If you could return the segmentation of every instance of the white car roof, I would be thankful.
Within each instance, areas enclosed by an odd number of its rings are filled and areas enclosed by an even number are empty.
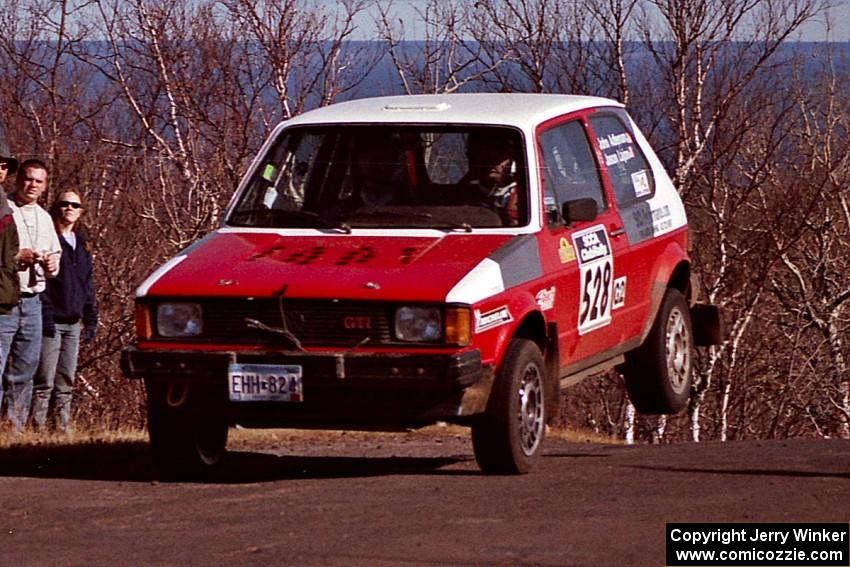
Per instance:
[[[547,94],[492,93],[465,93],[459,94],[425,95],[410,95],[367,98],[338,103],[304,113],[286,122],[286,126],[306,124],[406,123],[466,123],[528,127],[565,114],[593,107],[624,107],[621,103],[605,98],[587,96]]]

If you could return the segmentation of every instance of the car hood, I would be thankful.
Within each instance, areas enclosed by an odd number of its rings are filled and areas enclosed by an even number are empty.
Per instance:
[[[209,235],[174,258],[147,279],[137,291],[137,296],[204,297],[269,297],[281,294],[291,298],[375,300],[410,300],[430,302],[459,301],[489,294],[481,287],[486,279],[492,280],[492,269],[482,270],[482,266],[493,264],[498,272],[498,258],[506,255],[499,252],[518,239],[528,242],[529,236],[452,233],[428,236],[340,235],[286,235],[264,232],[240,232],[223,230]],[[500,286],[487,288],[495,292],[504,287]],[[458,289],[468,290],[459,295]],[[486,261],[493,256],[497,261]],[[533,256],[537,256],[535,243]]]

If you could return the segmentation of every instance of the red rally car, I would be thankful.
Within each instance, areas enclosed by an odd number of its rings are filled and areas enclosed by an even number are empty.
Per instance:
[[[278,126],[264,145],[226,211],[219,228],[157,269],[136,291],[137,344],[123,351],[123,374],[146,381],[150,443],[163,472],[198,475],[216,464],[224,453],[229,426],[264,427],[399,429],[446,421],[470,426],[476,460],[485,472],[523,473],[532,466],[563,388],[583,378],[615,368],[623,373],[631,400],[642,413],[670,413],[682,410],[689,396],[695,347],[720,341],[720,316],[713,306],[694,304],[685,212],[673,184],[637,126],[617,102],[595,97],[521,94],[454,94],[371,98],[341,103],[305,113]]]

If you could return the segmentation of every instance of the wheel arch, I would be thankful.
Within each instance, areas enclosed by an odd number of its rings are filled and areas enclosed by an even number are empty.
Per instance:
[[[545,388],[544,393],[546,420],[549,425],[556,422],[559,415],[560,402],[559,357],[557,324],[553,322],[547,323],[540,311],[530,311],[517,327],[512,338],[517,338],[529,340],[535,343],[543,355],[545,366]]]
[[[691,267],[689,261],[683,259],[675,266],[668,280],[667,287],[676,289],[682,293],[686,300],[690,303],[692,298],[693,292],[691,284]]]
[[[512,338],[519,338],[531,340],[537,345],[545,357],[549,341],[545,319],[540,311],[531,311],[525,315],[521,322],[517,326]]]
[[[691,282],[691,265],[686,253],[678,244],[670,244],[659,257],[650,290],[650,307],[644,322],[640,338],[640,344],[645,341],[657,316],[661,303],[668,288],[674,288],[681,292],[690,305],[693,293]]]

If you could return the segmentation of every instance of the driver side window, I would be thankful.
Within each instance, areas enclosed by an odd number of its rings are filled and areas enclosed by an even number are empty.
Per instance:
[[[560,222],[560,210],[565,202],[583,198],[591,198],[596,202],[598,211],[606,210],[604,194],[596,161],[583,126],[578,119],[553,127],[540,134],[538,139],[542,160],[542,171],[544,190],[544,204],[547,220],[551,226]]]

